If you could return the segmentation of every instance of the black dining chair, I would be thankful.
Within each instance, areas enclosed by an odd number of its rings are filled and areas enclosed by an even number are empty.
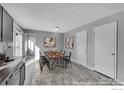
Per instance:
[[[62,52],[65,56],[66,52],[67,51],[60,50],[60,52]]]
[[[65,57],[63,59],[65,64],[65,68],[67,68],[67,65],[71,64],[71,68],[72,66],[71,58],[72,52],[69,52],[69,55],[65,55]]]
[[[40,51],[40,59],[39,60],[41,72],[42,72],[44,66],[47,65],[47,66],[50,71],[50,66],[49,62],[46,57],[47,56],[43,56]]]
[[[66,55],[66,51],[64,51],[63,54]]]

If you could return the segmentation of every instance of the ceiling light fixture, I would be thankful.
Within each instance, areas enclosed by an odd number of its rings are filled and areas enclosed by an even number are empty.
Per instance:
[[[59,27],[55,27],[55,30],[59,30]]]

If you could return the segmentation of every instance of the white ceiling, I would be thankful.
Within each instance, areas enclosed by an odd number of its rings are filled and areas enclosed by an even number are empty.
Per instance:
[[[4,3],[3,6],[10,14],[15,20],[23,29],[27,29],[38,30],[43,31],[56,32],[64,33],[72,30],[73,29],[78,27],[84,25],[101,18],[112,14],[117,12],[121,10],[124,10],[124,4],[98,4],[88,3],[90,4],[80,3],[81,4],[77,3],[70,4],[64,3],[29,3],[31,4],[25,3]],[[56,26],[60,28],[58,31],[55,30],[55,28]]]

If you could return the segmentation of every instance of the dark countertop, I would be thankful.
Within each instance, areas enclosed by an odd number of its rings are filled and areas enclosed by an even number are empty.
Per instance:
[[[9,62],[4,65],[0,66],[0,86],[2,83],[6,83],[4,82],[12,75],[10,74],[14,72],[12,71],[16,71],[14,70],[17,69],[19,65],[23,62],[24,62],[23,59],[24,61],[24,57],[17,57],[19,58],[15,58],[14,61]]]

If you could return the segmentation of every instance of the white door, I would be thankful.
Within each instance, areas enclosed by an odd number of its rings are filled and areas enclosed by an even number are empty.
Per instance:
[[[82,32],[77,32],[76,34],[76,38],[77,52],[76,50],[77,56],[77,62],[82,65],[85,66],[87,66],[87,31],[80,31]]]
[[[113,22],[113,23],[106,24],[95,28],[94,31],[95,29],[95,70],[104,74],[114,79],[115,77],[115,73],[116,69],[115,66],[116,62],[115,58],[116,52],[116,34],[117,26],[117,22]]]

